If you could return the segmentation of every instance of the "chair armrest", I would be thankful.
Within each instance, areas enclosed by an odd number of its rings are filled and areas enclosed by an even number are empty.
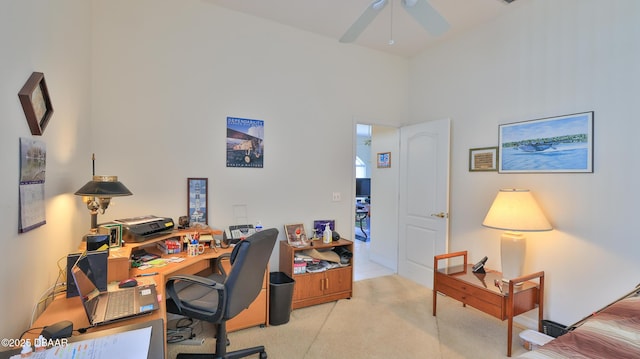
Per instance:
[[[195,275],[177,275],[170,277],[167,281],[167,283],[171,282],[172,283],[176,281],[177,280],[186,281],[195,284],[206,286],[211,286],[216,287],[214,286],[218,283],[217,282],[209,278],[204,277]]]
[[[230,253],[225,253],[216,258],[216,259],[215,263],[219,270],[221,274],[225,277],[228,275],[222,263],[223,260],[230,260]]]
[[[169,278],[166,283],[166,293],[169,299],[173,301],[181,313],[185,313],[190,316],[197,314],[203,317],[207,317],[211,318],[210,321],[216,321],[222,316],[225,302],[226,292],[224,284],[219,283],[209,278],[193,275],[176,275]],[[187,301],[183,301],[179,296],[175,288],[175,283],[178,281],[183,281],[193,285],[204,287],[212,291],[218,291],[218,301],[217,308],[204,308],[193,305]]]

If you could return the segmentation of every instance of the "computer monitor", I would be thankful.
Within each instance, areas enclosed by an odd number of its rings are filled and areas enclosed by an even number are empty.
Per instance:
[[[371,190],[370,185],[370,178],[356,178],[356,197],[369,197],[370,195]]]

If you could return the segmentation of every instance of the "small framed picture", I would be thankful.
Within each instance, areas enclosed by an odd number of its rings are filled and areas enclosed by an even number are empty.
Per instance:
[[[377,153],[377,168],[390,168],[391,166],[391,152],[385,152],[381,153]]]
[[[109,248],[115,248],[120,247],[122,243],[122,233],[123,229],[121,224],[115,223],[107,223],[99,226],[98,233],[105,234],[109,235]]]
[[[498,157],[498,147],[474,148],[470,149],[469,156],[469,171],[497,171]]]
[[[328,223],[331,230],[331,231],[335,231],[335,220],[314,220],[314,236],[317,238],[322,238],[324,229],[325,229],[325,225]]]
[[[305,247],[308,241],[303,224],[286,224],[285,227],[285,231],[287,238],[288,242],[291,246],[298,247]]]
[[[18,94],[19,99],[23,108],[24,113],[32,135],[42,135],[53,113],[53,109],[47,86],[45,81],[44,74],[40,72],[33,72]]]
[[[192,227],[198,224],[198,223],[207,225],[208,221],[208,178],[188,178],[188,193],[187,197],[188,201],[188,209],[189,223]]]

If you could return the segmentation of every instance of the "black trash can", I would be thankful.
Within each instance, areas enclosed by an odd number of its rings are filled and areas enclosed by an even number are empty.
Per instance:
[[[269,325],[280,325],[289,322],[291,309],[293,292],[295,281],[283,272],[270,272],[270,281],[269,312]]]

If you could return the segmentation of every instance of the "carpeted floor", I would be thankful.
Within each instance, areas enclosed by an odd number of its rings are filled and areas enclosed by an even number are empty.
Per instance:
[[[291,314],[289,323],[265,328],[256,327],[230,333],[230,350],[264,344],[269,358],[276,359],[407,358],[506,358],[507,324],[470,307],[462,307],[460,303],[443,296],[439,296],[437,317],[432,317],[432,291],[397,275],[392,275],[354,282],[354,298],[295,310]],[[169,358],[174,359],[177,352],[212,352],[214,345],[210,325],[203,323],[203,336],[207,338],[203,346],[193,346],[174,344],[169,345]],[[514,328],[513,357],[525,351],[519,344],[518,334],[521,328]]]

